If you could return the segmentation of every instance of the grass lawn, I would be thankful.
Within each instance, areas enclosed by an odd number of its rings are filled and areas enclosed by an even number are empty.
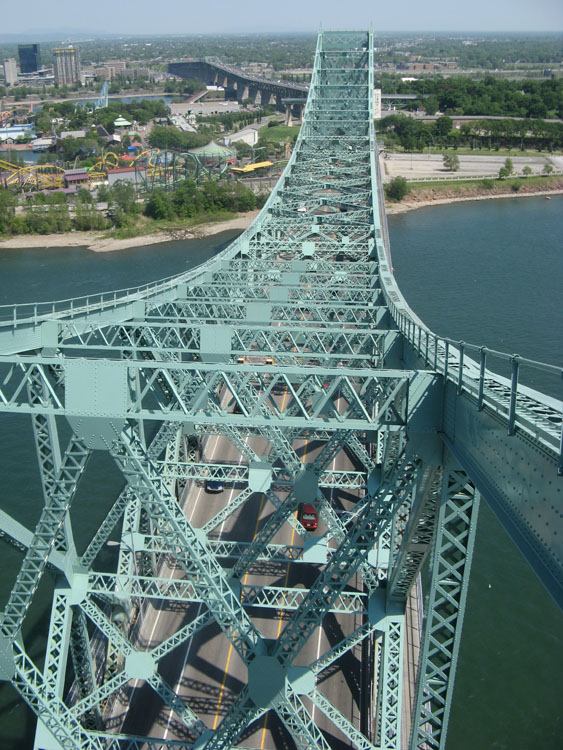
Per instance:
[[[260,139],[277,143],[281,143],[289,136],[290,140],[299,133],[300,126],[294,126],[290,127],[283,125],[275,125],[277,126],[270,127],[266,126],[259,128],[258,135]]]

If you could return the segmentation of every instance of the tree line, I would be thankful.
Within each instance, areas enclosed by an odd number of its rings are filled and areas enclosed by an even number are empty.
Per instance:
[[[17,195],[7,188],[0,188],[0,236],[23,234],[45,234],[109,229],[113,227],[121,228],[135,225],[140,214],[154,220],[171,219],[195,219],[223,212],[245,212],[262,206],[265,199],[238,183],[219,184],[208,180],[198,187],[194,181],[187,180],[180,183],[175,190],[168,192],[157,190],[153,192],[145,204],[137,202],[137,194],[132,184],[125,181],[117,181],[112,187],[102,186],[98,188],[96,201],[103,204],[99,209],[92,194],[82,187],[72,198],[60,191],[48,194],[39,192],[28,195],[22,208],[18,211],[19,203]]]
[[[166,219],[180,219],[193,218],[222,211],[239,212],[246,212],[262,206],[265,198],[256,195],[250,190],[239,183],[231,183],[221,184],[211,181],[205,181],[199,188],[193,180],[185,180],[172,192],[156,190],[152,193],[144,209],[144,214],[150,218],[159,220]]]
[[[403,115],[391,115],[380,120],[376,127],[387,148],[400,147],[407,151],[421,151],[431,146],[443,148],[463,146],[473,149],[495,149],[506,148],[524,150],[552,151],[563,148],[563,124],[534,119],[504,119],[494,120],[485,118],[464,123],[458,128],[453,127],[453,119],[445,115],[432,122],[426,122]]]
[[[514,38],[495,34],[493,38],[487,38],[486,34],[479,35],[481,38],[471,38],[471,35],[447,35],[423,34],[418,36],[417,40],[410,43],[403,36],[393,39],[401,45],[381,46],[374,53],[375,62],[404,62],[406,57],[423,61],[437,59],[455,60],[461,69],[510,69],[522,63],[547,65],[560,63],[563,59],[563,48],[560,34],[546,34]]]
[[[402,81],[395,77],[381,81],[383,93],[393,93],[416,94],[419,98],[406,104],[406,108],[411,110],[424,109],[427,114],[433,115],[438,111],[451,115],[463,115],[504,116],[534,118],[556,118],[563,119],[563,78],[551,78],[543,80],[510,80],[488,77],[480,81],[464,77],[456,76],[447,78],[437,77],[426,77],[413,81]]]

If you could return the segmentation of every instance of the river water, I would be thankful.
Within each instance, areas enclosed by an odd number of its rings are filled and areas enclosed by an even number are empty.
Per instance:
[[[436,333],[557,364],[563,364],[563,310],[561,290],[563,275],[562,197],[486,201],[434,207],[389,217],[393,262],[399,285],[411,307]],[[561,741],[562,616],[489,509],[482,503],[447,746],[449,750],[553,750]],[[239,232],[226,232],[211,238],[186,242],[174,242],[97,255],[80,247],[0,251],[0,304],[67,297],[135,285],[172,275],[207,259]],[[0,475],[4,477],[2,506],[30,527],[41,503],[29,419],[3,416],[0,434]],[[121,479],[103,454],[94,454],[84,477],[82,491],[76,501],[78,525],[86,531],[100,521],[107,509],[94,501],[117,494]],[[10,688],[0,688],[0,750],[33,747],[33,719]],[[48,612],[49,592],[46,580],[28,616],[26,629],[32,657],[38,659],[45,643],[37,634],[38,624]],[[8,544],[1,545],[4,570],[16,570],[20,559]],[[0,578],[0,600],[4,600],[12,584],[12,576]],[[538,383],[560,399],[560,383]],[[13,468],[28,464],[32,467],[28,474]]]

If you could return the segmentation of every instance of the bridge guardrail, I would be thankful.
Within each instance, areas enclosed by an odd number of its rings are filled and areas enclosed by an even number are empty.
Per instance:
[[[428,367],[443,374],[444,378],[454,381],[458,395],[465,391],[475,397],[477,410],[483,410],[487,405],[506,418],[508,435],[513,435],[517,424],[525,428],[541,427],[545,434],[550,436],[549,444],[559,449],[559,474],[563,473],[563,412],[556,405],[558,400],[547,397],[545,401],[537,401],[520,382],[521,369],[525,367],[540,371],[556,378],[560,384],[563,379],[563,367],[532,360],[516,354],[511,354],[437,335],[411,318],[407,312],[399,310],[392,300],[387,301],[400,330]],[[510,376],[509,380],[487,368],[487,364],[491,357],[509,366]],[[468,354],[476,354],[476,359],[471,359]]]
[[[261,223],[276,199],[278,186],[282,183],[279,177],[260,213],[248,227],[220,253],[194,268],[176,275],[140,286],[61,300],[36,303],[24,303],[13,305],[0,305],[0,327],[16,327],[26,325],[36,325],[45,320],[55,318],[72,320],[85,314],[119,309],[136,301],[149,299],[172,290],[180,284],[188,281],[192,281],[213,267],[220,258],[233,258],[239,251],[242,244],[252,235],[258,231]],[[288,171],[296,158],[297,150],[296,146],[285,167],[282,176]],[[303,128],[298,135],[298,141],[303,138]]]
[[[180,283],[194,279],[209,269],[216,260],[215,256],[194,268],[173,276],[153,282],[133,287],[60,300],[30,303],[21,303],[13,305],[0,305],[0,328],[4,326],[17,327],[23,325],[35,325],[44,320],[55,318],[73,319],[87,313],[101,312],[122,307],[139,300],[147,299],[174,289]],[[235,244],[238,238],[229,247]]]
[[[477,409],[481,410],[487,405],[506,418],[508,435],[513,435],[517,424],[529,430],[541,429],[548,443],[559,452],[558,473],[563,476],[563,403],[549,396],[540,402],[532,396],[531,390],[520,384],[521,367],[527,367],[541,371],[557,379],[559,387],[563,379],[563,367],[535,361],[516,354],[511,354],[437,335],[430,330],[409,307],[393,276],[386,210],[382,190],[376,189],[379,213],[384,247],[378,249],[380,268],[380,279],[388,307],[399,329],[428,367],[443,374],[444,378],[455,382],[458,395],[465,391],[475,398]],[[510,367],[510,376],[509,380],[487,368],[487,361],[490,356]],[[374,152],[374,164],[378,180],[378,186],[382,185],[378,148]],[[476,361],[468,357],[468,352],[477,355]]]

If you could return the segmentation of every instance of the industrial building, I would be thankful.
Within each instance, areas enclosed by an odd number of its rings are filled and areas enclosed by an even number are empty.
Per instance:
[[[80,60],[79,49],[75,47],[69,46],[70,47],[56,48],[52,50],[54,61],[54,69],[55,83],[59,85],[66,85],[74,83],[80,80]]]

